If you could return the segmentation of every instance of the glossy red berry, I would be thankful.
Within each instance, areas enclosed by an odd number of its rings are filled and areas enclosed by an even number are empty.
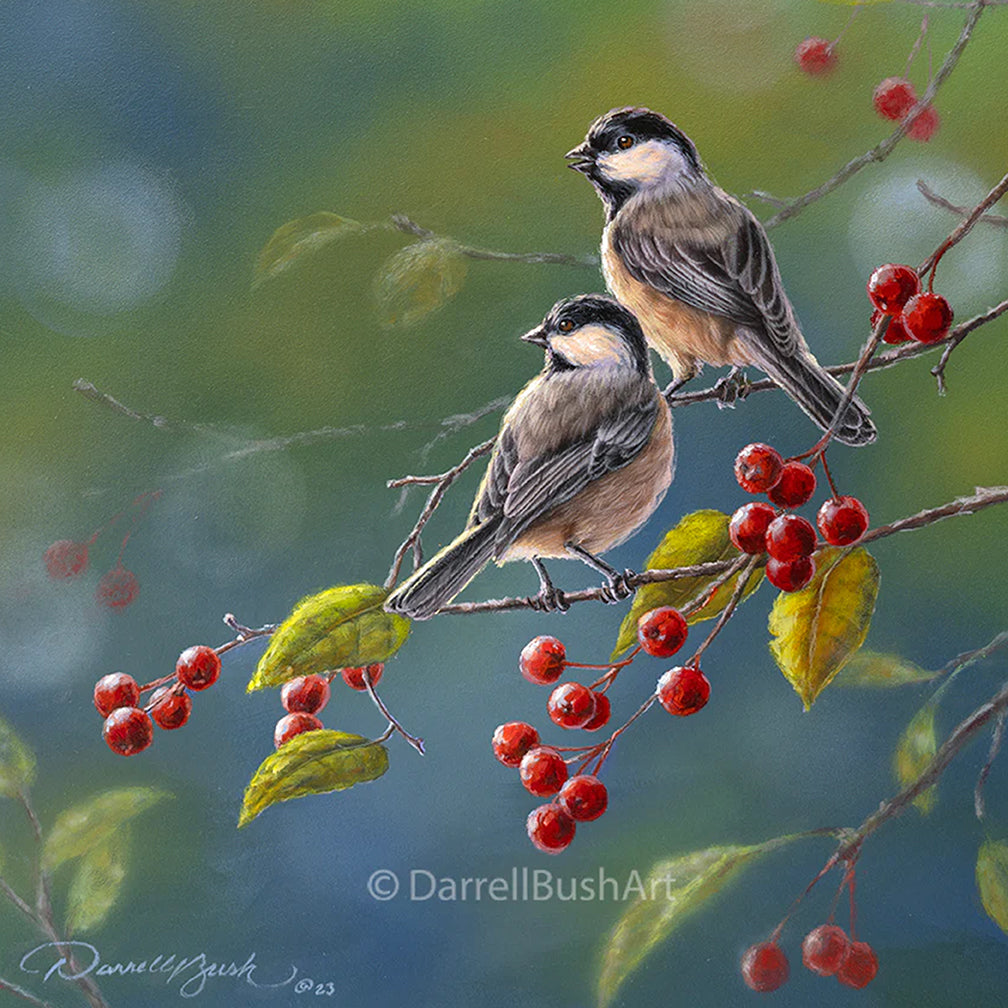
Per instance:
[[[559,803],[568,814],[577,822],[591,821],[597,819],[606,811],[608,798],[606,786],[595,775],[580,774],[566,781],[559,793]]]
[[[837,546],[847,546],[857,541],[865,532],[869,523],[869,515],[863,503],[856,497],[845,495],[835,498],[827,499],[820,508],[817,517],[817,525],[823,537],[829,544]]]
[[[574,821],[558,804],[546,804],[533,809],[527,818],[526,827],[529,838],[535,847],[544,853],[557,854],[569,846],[575,835],[576,825]]]
[[[678,610],[669,606],[663,606],[646,613],[638,619],[637,637],[642,649],[648,654],[655,657],[669,657],[680,649],[687,638],[688,628],[686,620]]]
[[[785,562],[809,556],[814,552],[816,545],[816,531],[808,520],[798,515],[786,514],[778,517],[768,526],[766,534],[766,549],[772,559]]]
[[[940,118],[936,109],[932,106],[927,106],[919,115],[908,129],[907,135],[910,139],[920,142],[926,142],[932,138],[940,126]]]
[[[593,691],[587,687],[577,682],[567,682],[556,687],[551,694],[547,704],[547,711],[552,721],[560,727],[571,729],[581,728],[591,721],[595,713],[595,703]]]
[[[115,610],[123,609],[132,603],[139,593],[139,584],[135,575],[120,564],[106,572],[100,579],[96,587],[95,596],[98,603],[108,608]]]
[[[766,532],[769,525],[777,516],[777,510],[769,504],[762,502],[751,502],[736,510],[729,523],[729,536],[734,545],[743,552],[753,554],[764,553]]]
[[[912,338],[922,343],[929,344],[939,341],[946,336],[953,320],[953,312],[948,302],[944,297],[928,292],[923,292],[911,298],[904,307],[902,319],[906,330]]]
[[[811,499],[816,486],[816,478],[811,468],[800,461],[788,461],[783,466],[780,477],[768,493],[769,500],[779,506],[788,508],[801,506]]]
[[[786,592],[793,592],[804,588],[811,580],[815,572],[815,564],[812,557],[800,557],[791,561],[779,561],[772,558],[768,559],[765,572],[768,581],[780,590]]]
[[[133,677],[121,672],[115,672],[102,677],[96,684],[94,688],[93,698],[96,709],[102,717],[106,717],[114,710],[121,707],[136,707],[141,695],[139,686]]]
[[[103,727],[103,738],[112,750],[121,755],[128,756],[143,751],[151,744],[153,737],[153,726],[150,718],[143,710],[136,707],[119,707],[111,712],[105,720]]]
[[[610,719],[611,713],[611,704],[607,694],[593,690],[593,696],[595,704],[595,712],[592,718],[583,726],[583,730],[590,731],[595,731],[605,726]]]
[[[328,679],[323,675],[311,674],[290,680],[284,684],[281,690],[281,704],[289,712],[297,712],[316,713],[327,705],[330,698],[330,687]]]
[[[850,987],[859,989],[864,987],[874,979],[878,970],[878,962],[876,954],[868,943],[859,941],[852,941],[849,945],[845,956],[836,973],[837,979],[843,984]]]
[[[876,268],[871,275],[867,284],[868,295],[874,307],[885,314],[894,315],[900,313],[909,299],[920,291],[920,279],[916,271],[911,266],[888,263]]]
[[[882,341],[891,345],[898,345],[909,341],[913,339],[904,327],[901,314],[889,317],[889,322],[882,336]],[[873,331],[879,322],[884,317],[884,313],[876,309],[871,315],[870,325]]]
[[[889,77],[880,82],[876,87],[873,94],[873,105],[879,115],[889,120],[898,121],[902,120],[917,101],[916,91],[908,79],[897,77]]]
[[[523,648],[519,660],[519,667],[522,674],[528,681],[538,684],[552,684],[558,680],[565,666],[566,651],[563,643],[554,637],[543,635],[533,639]]]
[[[743,448],[736,457],[734,467],[736,478],[741,488],[751,493],[765,493],[776,483],[783,467],[783,459],[777,450],[763,443],[752,443]]]
[[[658,681],[656,689],[659,701],[664,709],[670,714],[678,716],[688,716],[700,710],[708,701],[710,694],[710,683],[704,674],[695,666],[673,667],[664,673]]]
[[[794,55],[794,60],[803,72],[812,76],[821,76],[829,73],[836,67],[837,59],[833,46],[828,40],[818,37],[808,37],[797,46]]]
[[[69,540],[61,540],[53,543],[44,553],[44,564],[48,574],[51,578],[61,580],[76,577],[88,567],[88,545],[84,543],[79,543]]]
[[[810,970],[822,976],[830,976],[836,973],[848,950],[849,940],[843,929],[835,925],[823,924],[810,931],[803,940],[802,949],[803,964]]]
[[[316,715],[304,712],[292,712],[279,719],[275,727],[274,736],[274,744],[277,749],[299,734],[324,728],[323,723]]]
[[[544,797],[556,794],[567,780],[568,774],[567,765],[558,751],[552,747],[536,745],[529,749],[521,760],[519,766],[519,776],[525,788],[533,794]]]
[[[203,645],[189,647],[181,653],[176,663],[176,674],[181,682],[190,689],[198,691],[208,688],[218,679],[221,669],[220,657],[213,648]]]
[[[192,702],[188,693],[184,691],[176,691],[172,686],[165,686],[155,691],[150,700],[150,717],[161,729],[170,730],[181,727],[188,721],[192,707]]]
[[[350,667],[341,669],[341,675],[345,684],[356,691],[365,691],[364,675],[366,671],[372,686],[376,686],[382,678],[384,667],[383,663],[374,663],[364,667]]]
[[[522,722],[513,722],[500,725],[495,730],[492,741],[493,752],[497,760],[505,766],[514,767],[518,766],[528,751],[539,743],[539,735],[536,729],[528,723]]]
[[[746,984],[756,992],[768,992],[778,989],[787,981],[789,974],[789,966],[785,954],[775,942],[763,942],[752,946],[744,953],[741,963],[741,971]]]

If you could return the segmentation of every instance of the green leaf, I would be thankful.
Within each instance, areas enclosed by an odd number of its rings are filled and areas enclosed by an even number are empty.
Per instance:
[[[338,586],[302,600],[272,636],[269,646],[260,659],[255,672],[247,687],[248,692],[281,685],[292,678],[347,667],[358,667],[387,660],[402,645],[409,633],[410,623],[406,618],[385,612],[382,607],[388,593],[384,588],[366,584]]]
[[[270,805],[312,794],[320,794],[347,789],[356,784],[377,779],[388,770],[388,755],[385,746],[360,736],[339,731],[320,729],[296,735],[264,760],[246,788],[238,824],[239,828],[247,824]]]
[[[103,923],[117,901],[126,877],[130,848],[129,826],[122,828],[104,843],[93,848],[83,855],[69,888],[66,928],[69,935],[96,928]]]
[[[981,846],[978,853],[976,872],[976,879],[982,903],[986,912],[1003,932],[1008,933],[1008,842],[987,840]]]
[[[873,614],[879,586],[879,569],[873,557],[864,548],[845,550],[833,547],[824,547],[815,554],[816,572],[806,588],[792,593],[780,593],[773,606],[769,618],[769,630],[775,639],[770,642],[770,649],[780,669],[802,699],[806,710],[863,643]]]
[[[936,677],[936,672],[926,670],[912,662],[898,655],[877,652],[861,649],[851,658],[834,680],[833,685],[851,688],[888,688],[930,681]]]
[[[81,856],[108,843],[130,820],[162,800],[171,796],[166,792],[144,787],[127,787],[106,791],[61,813],[46,838],[42,856],[42,866],[51,872],[64,863]]]
[[[685,919],[734,880],[741,869],[757,858],[793,840],[796,836],[785,836],[752,846],[728,845],[709,848],[655,863],[642,883],[641,893],[622,915],[608,936],[602,952],[598,992],[599,1005],[604,1008],[612,1003],[620,987],[658,945],[666,940]]]
[[[901,735],[894,753],[894,772],[900,787],[905,787],[916,781],[938,751],[935,727],[936,705],[929,702],[917,712]],[[932,786],[917,796],[913,802],[922,814],[927,814],[933,809],[936,799],[936,788]]]
[[[440,308],[460,290],[467,272],[468,264],[457,243],[445,238],[430,238],[408,245],[390,257],[382,266],[376,278],[375,291],[380,318],[383,324],[390,327],[396,325],[409,326],[427,314]]]
[[[287,222],[276,230],[260,252],[255,264],[253,276],[253,287],[284,272],[303,258],[340,239],[372,230],[372,226],[328,212],[319,212],[306,217]]]
[[[0,717],[0,796],[13,798],[24,792],[35,779],[35,757],[29,748],[22,742],[8,722]]]
[[[666,533],[659,545],[647,559],[645,569],[650,570],[675,568],[738,558],[741,554],[731,542],[728,534],[729,516],[717,510],[700,510],[683,517],[677,525]],[[641,586],[637,591],[630,610],[622,622],[612,656],[613,661],[637,643],[637,622],[642,615],[660,606],[680,607],[699,596],[718,576],[705,576],[680,579]],[[688,618],[690,624],[718,616],[728,603],[740,575],[736,575],[718,589],[707,603]],[[756,569],[750,575],[744,597],[748,597],[759,585],[763,576],[762,569]]]

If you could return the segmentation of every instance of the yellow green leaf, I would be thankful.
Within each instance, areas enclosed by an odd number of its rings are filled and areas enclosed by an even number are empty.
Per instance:
[[[30,786],[35,776],[35,758],[33,753],[19,738],[12,727],[4,719],[0,718],[0,796],[15,798]]]
[[[645,563],[645,570],[663,570],[738,558],[741,554],[731,542],[728,534],[729,516],[717,510],[700,510],[683,517],[677,525],[666,533],[661,542]],[[637,643],[637,622],[642,615],[660,606],[680,608],[689,601],[699,596],[718,578],[714,575],[679,579],[641,586],[637,591],[630,610],[622,622],[612,656],[614,660]],[[739,575],[735,575],[717,590],[702,608],[692,614],[686,621],[691,624],[718,616],[730,599]],[[745,591],[745,598],[758,587],[763,576],[762,569],[756,569],[750,575]]]
[[[599,1008],[605,1008],[612,1003],[620,987],[658,945],[665,941],[682,922],[734,879],[741,869],[757,858],[793,840],[795,836],[784,836],[760,844],[747,846],[725,845],[692,852],[656,863],[640,883],[637,898],[623,913],[608,936],[602,951],[598,991]]]
[[[987,840],[981,846],[978,853],[976,872],[976,879],[982,903],[986,912],[1003,932],[1008,933],[1008,842]]]
[[[401,646],[409,633],[410,623],[406,618],[385,612],[382,606],[389,592],[379,586],[359,584],[334,587],[302,600],[272,636],[269,646],[260,659],[255,672],[247,687],[248,692],[278,686],[295,677],[347,667],[357,667],[386,660]]]
[[[42,866],[51,871],[68,861],[81,856],[106,844],[132,819],[158,802],[171,796],[166,792],[144,787],[127,787],[106,791],[61,813],[46,838],[42,856]]]
[[[264,760],[246,788],[238,826],[244,826],[272,804],[308,795],[328,793],[349,788],[356,784],[377,779],[388,770],[388,754],[384,746],[361,736],[337,731],[321,729],[296,735]]]
[[[887,688],[930,681],[934,679],[937,673],[922,668],[916,664],[898,655],[877,652],[861,649],[851,658],[834,680],[833,685],[851,688]]]
[[[894,772],[900,787],[905,787],[916,781],[935,755],[937,750],[937,740],[935,730],[935,720],[936,708],[933,703],[926,703],[913,717],[901,735],[894,754]],[[917,796],[913,802],[922,814],[928,814],[933,808],[936,798],[936,788],[932,786]]]
[[[375,291],[380,318],[384,326],[411,325],[427,314],[441,307],[459,291],[466,275],[468,264],[458,245],[450,239],[430,238],[408,245],[390,257],[380,269],[375,281]]]
[[[852,550],[824,547],[815,554],[816,572],[808,585],[798,592],[778,594],[769,616],[770,649],[780,669],[799,695],[807,709],[864,642],[874,610],[880,580],[879,569],[873,557],[861,546]]]
[[[69,888],[66,929],[68,934],[74,934],[93,929],[103,923],[118,899],[126,877],[130,846],[129,827],[124,827],[104,843],[90,850],[82,856]]]
[[[254,286],[278,275],[294,265],[305,256],[316,252],[330,243],[348,236],[364,233],[374,227],[328,212],[320,212],[287,222],[275,231],[258,255],[254,268],[253,279]]]

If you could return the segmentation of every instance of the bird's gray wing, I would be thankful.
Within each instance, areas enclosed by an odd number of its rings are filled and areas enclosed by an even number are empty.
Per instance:
[[[763,228],[752,215],[743,209],[736,229],[726,241],[707,243],[699,239],[677,238],[664,229],[654,230],[625,227],[615,229],[613,244],[630,274],[636,279],[694,308],[725,317],[753,333],[760,346],[761,355],[765,353],[791,355],[798,349],[800,334],[784,289],[770,243]]]
[[[518,463],[518,452],[516,442],[511,429],[505,426],[498,437],[480,492],[474,504],[469,523],[471,525],[482,523],[490,517],[502,514],[511,476]]]

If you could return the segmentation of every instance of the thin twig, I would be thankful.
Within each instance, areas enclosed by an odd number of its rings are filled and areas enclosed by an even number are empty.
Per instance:
[[[919,192],[930,202],[960,216],[967,216],[972,212],[971,208],[956,205],[936,193],[922,180],[918,178],[916,185]],[[978,222],[1000,227],[1008,227],[1008,216],[988,213],[983,213]]]
[[[972,514],[989,506],[1008,501],[1008,486],[996,486],[988,488],[978,488],[973,495],[959,498],[939,507],[923,510],[915,514],[868,531],[858,542],[859,546],[899,532],[921,528],[949,517]]]
[[[974,804],[976,817],[982,821],[986,814],[983,790],[985,783],[1002,745],[1005,732],[1006,712],[1003,708],[998,714],[992,737],[987,759],[978,776],[974,792]]]
[[[400,723],[390,712],[375,690],[370,674],[366,669],[362,675],[362,681],[371,700],[388,721],[388,728],[384,735],[380,737],[379,741],[383,741],[390,736],[389,729],[396,731],[421,755],[425,755],[425,748],[423,739],[413,735],[406,731]]]
[[[0,978],[0,991],[6,991],[40,1008],[53,1008],[50,1002],[40,999],[23,988],[1,977]]]
[[[729,600],[710,633],[699,646],[688,663],[699,667],[699,662],[702,655],[707,648],[720,633],[741,601],[751,575],[761,560],[760,554],[749,557],[738,577],[737,583]]]
[[[993,320],[1008,310],[1008,298],[983,314],[974,318],[964,325],[959,327],[951,333],[945,343],[941,358],[937,364],[931,368],[931,373],[937,380],[939,394],[945,395],[947,388],[945,378],[945,371],[951,354],[971,331],[985,322]]]

